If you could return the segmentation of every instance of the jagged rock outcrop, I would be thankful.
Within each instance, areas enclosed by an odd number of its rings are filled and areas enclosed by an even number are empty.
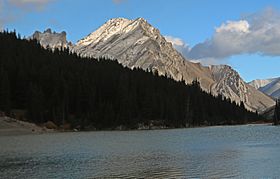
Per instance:
[[[32,39],[36,39],[44,48],[49,48],[54,49],[58,48],[59,49],[64,48],[71,47],[71,43],[68,43],[66,37],[66,32],[64,31],[60,33],[52,32],[52,30],[50,29],[48,29],[43,32],[36,31],[30,38]]]

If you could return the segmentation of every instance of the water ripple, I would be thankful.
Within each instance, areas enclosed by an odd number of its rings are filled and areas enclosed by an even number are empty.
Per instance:
[[[280,143],[279,136],[280,128],[263,125],[253,125],[250,126],[211,127],[207,128],[146,131],[107,132],[67,133],[18,136],[14,137],[8,136],[0,137],[0,174],[1,178],[93,178],[278,178],[280,171],[277,166],[280,166]]]

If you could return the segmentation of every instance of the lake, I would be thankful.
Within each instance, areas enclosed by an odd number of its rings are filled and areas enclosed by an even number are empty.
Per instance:
[[[116,131],[49,133],[37,135],[5,136],[0,136],[0,178],[112,178],[276,178],[280,176],[280,127],[268,125],[244,125],[242,126],[224,126],[200,128],[138,131]]]

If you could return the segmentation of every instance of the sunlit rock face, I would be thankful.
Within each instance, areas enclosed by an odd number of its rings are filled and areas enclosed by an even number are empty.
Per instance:
[[[70,44],[72,43],[68,43],[66,37],[66,32],[64,31],[60,33],[52,32],[52,30],[50,29],[45,30],[47,31],[41,32],[37,31],[29,38],[34,39],[35,39],[45,48],[50,48],[52,49],[59,48],[57,49],[66,48],[72,45]]]

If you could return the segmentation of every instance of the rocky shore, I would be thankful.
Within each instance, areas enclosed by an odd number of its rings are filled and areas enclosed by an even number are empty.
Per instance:
[[[6,117],[0,117],[0,136],[17,135],[33,134],[37,134],[54,131],[55,130],[46,129],[48,128],[44,127],[38,126],[32,123],[27,122],[18,120],[8,117],[4,116]]]

